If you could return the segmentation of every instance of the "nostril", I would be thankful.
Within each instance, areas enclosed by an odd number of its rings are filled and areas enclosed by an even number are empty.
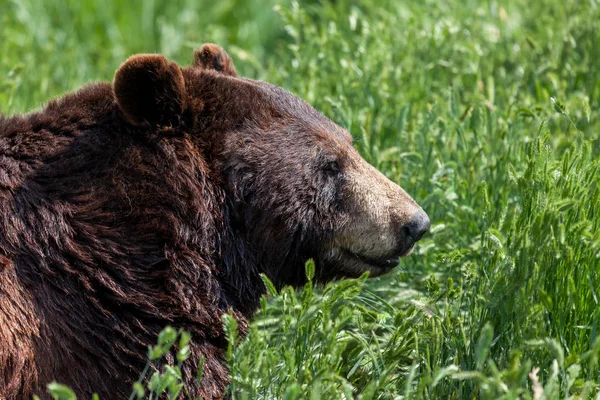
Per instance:
[[[404,239],[409,239],[412,237],[411,230],[408,225],[410,224],[407,224],[402,227],[400,231],[401,237]]]
[[[405,240],[409,241],[413,243],[419,241],[425,233],[429,230],[430,226],[430,222],[429,218],[425,212],[421,210],[419,210],[408,223],[403,226],[400,231],[401,237]]]

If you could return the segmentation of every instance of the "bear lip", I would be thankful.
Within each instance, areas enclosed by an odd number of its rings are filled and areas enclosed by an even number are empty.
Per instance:
[[[346,248],[342,248],[343,252],[349,257],[357,259],[367,265],[377,267],[384,270],[390,270],[397,266],[399,262],[399,258],[409,255],[413,249],[413,245],[409,249],[398,254],[390,256],[386,256],[381,258],[373,258],[368,256],[353,252]]]

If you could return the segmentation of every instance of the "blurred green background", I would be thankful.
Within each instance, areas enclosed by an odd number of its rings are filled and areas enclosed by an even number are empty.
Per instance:
[[[111,80],[117,67],[130,55],[137,53],[160,53],[184,65],[191,63],[193,49],[206,42],[214,42],[226,47],[234,54],[243,73],[256,75],[264,65],[265,57],[284,36],[282,23],[273,9],[275,2],[270,0],[242,1],[132,1],[93,1],[1,0],[0,5],[0,24],[3,54],[0,64],[0,74],[3,78],[1,108],[3,112],[25,111],[69,90],[73,90],[87,82],[95,80]]]
[[[600,98],[600,6],[597,0],[415,1],[218,1],[0,1],[0,112],[7,114],[35,109],[51,98],[95,80],[111,80],[118,65],[134,52],[159,52],[185,66],[191,62],[193,48],[212,41],[228,49],[240,74],[278,84],[302,97],[353,134],[356,146],[366,159],[407,190],[431,216],[432,231],[394,273],[371,281],[345,281],[322,288],[286,289],[265,301],[246,340],[238,340],[232,320],[225,321],[231,344],[240,344],[229,352],[233,398],[297,399],[382,398],[592,398],[599,394],[600,244],[600,142],[598,109]]]

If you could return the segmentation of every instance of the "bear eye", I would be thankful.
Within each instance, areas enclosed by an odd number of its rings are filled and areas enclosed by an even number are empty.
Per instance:
[[[325,171],[332,174],[336,174],[340,172],[340,168],[339,164],[337,160],[331,160],[333,161],[328,161],[325,166]]]

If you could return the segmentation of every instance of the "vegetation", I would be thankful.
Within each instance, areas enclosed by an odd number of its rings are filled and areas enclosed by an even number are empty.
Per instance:
[[[0,110],[4,113],[23,112],[90,80],[109,80],[121,61],[134,52],[159,52],[188,65],[193,49],[210,40],[228,48],[242,74],[283,86],[306,100],[352,133],[365,158],[408,191],[431,216],[432,228],[411,257],[403,260],[396,272],[378,279],[341,281],[322,288],[309,284],[302,290],[271,291],[245,339],[238,338],[234,319],[223,317],[230,340],[228,357],[232,373],[231,391],[235,399],[307,399],[478,398],[487,399],[600,398],[600,113],[600,4],[597,0],[411,1],[378,0],[287,2],[276,5],[269,0],[203,2],[150,0],[142,2],[92,1],[1,0],[0,29],[3,56],[0,60]],[[172,368],[137,386],[133,398],[166,389],[177,392],[177,368]],[[184,333],[167,330],[153,357],[160,357],[160,348],[188,338]],[[50,388],[56,398],[71,398],[68,389],[55,384]]]

